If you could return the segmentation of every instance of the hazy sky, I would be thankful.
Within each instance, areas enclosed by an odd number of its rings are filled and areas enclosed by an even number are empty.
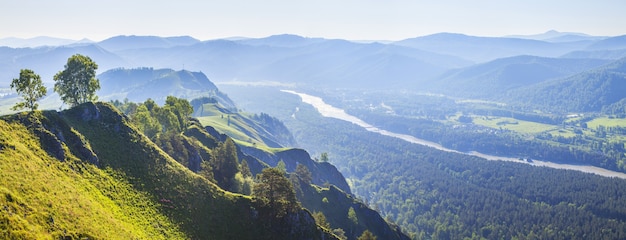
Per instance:
[[[147,35],[170,36],[188,35],[203,40],[235,36],[262,37],[276,34],[289,33],[310,37],[341,38],[353,40],[397,40],[442,32],[451,32],[482,36],[501,36],[515,34],[532,34],[541,33],[552,29],[565,32],[582,32],[594,35],[614,36],[626,34],[626,1],[620,0],[438,0],[427,1],[415,0],[221,0],[181,0],[175,1],[149,0],[0,0],[0,38],[11,37],[28,38],[38,36],[49,36],[74,39],[88,38],[92,40],[100,40],[117,35]]]

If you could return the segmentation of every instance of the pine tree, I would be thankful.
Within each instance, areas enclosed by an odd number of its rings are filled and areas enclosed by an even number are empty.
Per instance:
[[[214,159],[214,176],[218,183],[218,185],[227,190],[230,190],[236,173],[240,171],[239,168],[237,152],[235,144],[233,140],[227,137],[226,141],[218,146]]]
[[[310,184],[312,181],[312,175],[308,168],[304,165],[298,163],[295,170],[295,174],[297,175],[300,180],[308,184]]]

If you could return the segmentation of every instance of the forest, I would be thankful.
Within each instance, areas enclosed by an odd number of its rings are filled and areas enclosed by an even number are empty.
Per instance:
[[[526,164],[487,160],[467,155],[440,151],[367,131],[360,127],[344,121],[322,117],[312,106],[300,102],[296,95],[273,93],[273,89],[248,87],[244,93],[246,97],[259,98],[265,97],[263,103],[245,102],[244,107],[265,111],[283,120],[286,126],[291,129],[298,144],[317,154],[326,153],[328,158],[347,178],[355,195],[395,223],[414,239],[593,239],[602,238],[615,239],[626,237],[626,210],[621,203],[626,195],[626,180],[610,178],[574,171],[531,166]],[[557,157],[560,153],[556,150],[563,149],[563,154],[595,156],[586,151],[572,151],[568,148],[530,141],[515,134],[477,134],[462,137],[470,132],[456,132],[441,122],[430,119],[390,116],[388,108],[366,107],[356,112],[356,108],[371,104],[354,104],[359,101],[365,102],[363,95],[347,95],[343,98],[354,100],[339,106],[352,106],[349,111],[371,123],[392,130],[413,129],[416,125],[433,132],[429,136],[450,141],[444,144],[464,143],[466,148],[475,147],[498,150],[495,146],[501,146],[514,140],[524,144],[510,148],[548,150]],[[391,98],[383,103],[397,112],[411,110],[408,108],[398,108],[393,99],[398,99],[405,95],[399,94],[397,98]],[[446,103],[461,108],[453,102],[437,96],[438,102],[424,102],[413,109],[418,110],[430,104]],[[336,94],[327,102],[341,103],[341,95]],[[432,112],[444,113],[452,110],[444,108],[432,108]],[[242,103],[241,96],[230,94],[237,101]],[[481,136],[481,142],[471,138]],[[375,107],[381,102],[371,101]]]
[[[586,237],[593,238],[625,238],[626,210],[622,205],[626,191],[626,181],[572,171],[567,171],[502,162],[494,162],[458,154],[444,152],[363,131],[329,119],[318,119],[314,121],[301,120],[312,127],[310,131],[299,127],[298,138],[301,144],[311,145],[322,140],[327,151],[331,152],[333,161],[352,181],[355,193],[418,239],[441,238],[461,239],[465,238],[512,239],[516,238],[523,239],[536,237],[543,239]]]

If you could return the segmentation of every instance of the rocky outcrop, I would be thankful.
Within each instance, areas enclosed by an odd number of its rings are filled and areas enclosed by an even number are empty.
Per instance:
[[[244,154],[252,156],[264,162],[270,166],[276,166],[278,162],[282,160],[285,164],[287,172],[294,172],[298,164],[301,164],[307,167],[311,173],[313,179],[312,183],[321,186],[328,184],[333,185],[347,193],[351,193],[350,187],[342,174],[332,164],[325,162],[319,162],[312,160],[308,152],[302,149],[294,148],[274,153],[269,153],[256,148],[240,146],[241,150]]]
[[[7,117],[21,122],[31,130],[39,139],[41,146],[46,152],[60,161],[64,161],[68,155],[66,151],[70,151],[75,156],[92,164],[98,165],[99,161],[98,157],[92,150],[89,144],[80,133],[68,126],[66,122],[62,120],[62,116],[57,111],[47,111],[43,112],[21,113]]]

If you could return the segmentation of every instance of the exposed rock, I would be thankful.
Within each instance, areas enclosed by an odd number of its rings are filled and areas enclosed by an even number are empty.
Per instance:
[[[210,135],[217,139],[221,142],[224,142],[228,136],[224,134],[219,133],[216,129],[210,126],[206,126],[205,129]]]
[[[351,193],[350,188],[344,177],[336,168],[336,167],[329,163],[319,162],[313,161],[306,150],[295,148],[282,151],[273,154],[254,148],[241,146],[242,153],[255,157],[271,166],[276,166],[278,162],[282,160],[285,164],[287,172],[294,172],[298,164],[301,164],[307,167],[311,173],[313,179],[313,183],[317,185],[322,186],[328,183],[336,186],[346,192]]]
[[[61,161],[64,161],[66,156],[63,147],[62,142],[53,134],[45,128],[34,128],[33,133],[38,137],[39,137],[42,148],[52,156]]]

